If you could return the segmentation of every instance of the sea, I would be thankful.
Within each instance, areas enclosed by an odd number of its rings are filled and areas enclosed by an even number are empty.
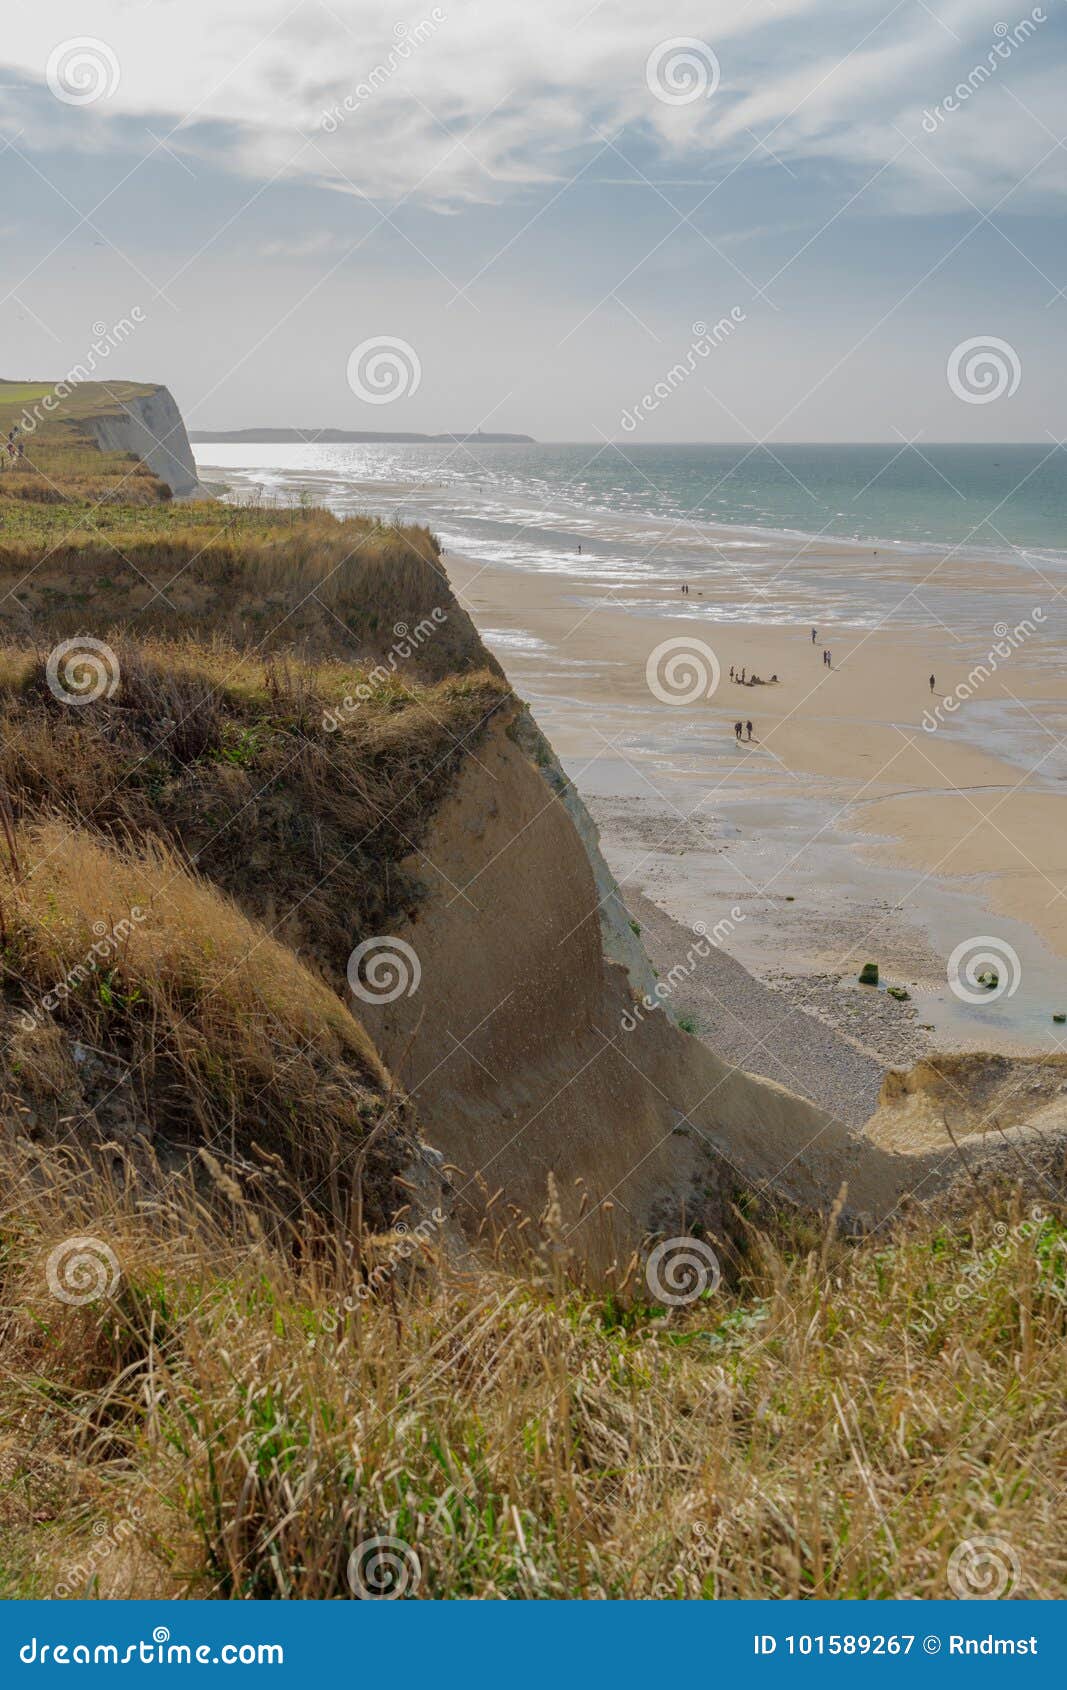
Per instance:
[[[229,498],[290,505],[310,498],[342,514],[364,513],[429,525],[447,551],[500,571],[557,576],[567,605],[668,617],[781,625],[860,628],[937,629],[940,644],[957,640],[955,668],[979,661],[996,637],[1042,608],[1040,637],[1027,640],[1027,667],[1057,681],[1044,699],[977,696],[939,731],[999,755],[1033,791],[1062,793],[1067,776],[1067,706],[1059,695],[1067,620],[1067,450],[1058,445],[824,445],[746,446],[538,444],[322,444],[196,444],[202,479],[226,483]],[[553,649],[510,616],[508,627],[478,627],[516,681],[604,828],[609,804],[665,805],[662,832],[671,838],[694,790],[715,789],[714,826],[721,851],[660,852],[604,837],[612,867],[625,882],[631,870],[663,907],[686,925],[728,906],[742,888],[793,882],[809,927],[790,930],[793,966],[818,972],[836,918],[850,913],[863,930],[897,897],[939,958],[969,935],[994,933],[1022,960],[1025,988],[991,1008],[961,1004],[945,983],[923,995],[923,1012],[943,1040],[965,1046],[994,1032],[1007,1048],[1060,1049],[1048,1004],[1062,1000],[1062,961],[1032,928],[986,911],[979,886],[911,872],[870,863],[863,847],[874,843],[833,786],[809,781],[802,793],[774,760],[742,759],[716,724],[639,707],[593,707],[583,685],[584,660]],[[745,895],[746,917],[730,947],[753,971],[767,977],[780,962],[783,905]],[[587,724],[591,750],[566,744],[575,723]]]
[[[1067,449],[1059,445],[808,445],[484,444],[196,444],[202,475],[221,474],[241,496],[287,504],[309,494],[339,514],[365,512],[428,524],[447,549],[498,567],[573,575],[581,546],[580,573],[597,591],[609,586],[624,608],[626,586],[687,579],[709,596],[722,584],[720,619],[752,620],[754,612],[774,623],[841,620],[855,626],[989,623],[989,600],[961,579],[974,562],[1001,566],[985,575],[998,587],[997,617],[1008,621],[1067,584]],[[899,581],[922,577],[922,595],[902,598]],[[937,570],[919,569],[918,560],[934,557]]]

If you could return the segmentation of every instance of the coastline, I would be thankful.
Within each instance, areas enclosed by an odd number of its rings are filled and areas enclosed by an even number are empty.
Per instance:
[[[910,995],[892,1011],[911,1037],[888,1038],[880,1015],[879,1053],[896,1062],[895,1045],[917,1054],[926,1028],[940,1049],[996,1048],[1016,1054],[1062,1048],[1054,1013],[1067,945],[1067,875],[1050,858],[1064,753],[1020,765],[996,753],[987,719],[993,707],[1023,719],[1039,700],[1043,723],[1067,718],[1067,685],[1050,667],[1051,637],[1041,625],[982,686],[981,723],[962,709],[926,733],[923,712],[968,678],[981,651],[946,629],[863,629],[837,621],[812,644],[809,629],[724,619],[720,601],[657,586],[641,583],[595,595],[578,573],[542,575],[492,567],[450,552],[444,559],[457,592],[518,691],[526,697],[601,829],[603,851],[624,892],[646,895],[684,928],[741,910],[725,948],[757,978],[795,996],[800,981],[842,1030],[871,1020],[855,976],[868,959]],[[716,654],[722,676],[711,697],[680,706],[653,698],[645,674],[649,655],[666,640],[698,641]],[[946,961],[960,943],[990,934],[1019,959],[1019,979],[1010,995],[976,1003],[962,1002],[949,987]],[[777,685],[742,686],[729,681],[729,667],[779,676]],[[736,743],[731,725],[738,718],[754,722],[753,742]],[[978,566],[970,566],[976,590],[993,590]],[[823,640],[832,652],[833,668],[822,667]]]
[[[284,504],[308,492],[341,515],[371,512],[431,526],[448,550],[514,563],[541,549],[540,566],[566,568],[580,542],[591,577],[617,578],[658,577],[677,568],[751,564],[772,574],[779,590],[764,608],[787,612],[786,587],[806,587],[821,565],[848,557],[889,559],[894,573],[913,567],[919,580],[936,564],[935,601],[940,582],[967,575],[972,565],[998,567],[1024,581],[1042,573],[1067,579],[1066,510],[1058,520],[1055,454],[1030,448],[978,447],[980,464],[961,465],[952,446],[930,448],[947,454],[948,473],[918,458],[941,502],[871,501],[887,473],[896,470],[900,446],[856,443],[814,448],[847,472],[839,485],[812,492],[799,477],[826,470],[826,461],[791,460],[805,448],[785,446],[766,460],[777,473],[772,486],[759,474],[741,497],[733,486],[735,473],[760,461],[756,448],[663,447],[630,442],[625,454],[606,441],[596,450],[577,444],[490,447],[480,456],[465,448],[316,445],[237,447],[198,441],[198,455],[239,492]],[[853,621],[863,621],[861,591],[878,581],[882,568],[850,575],[846,604]],[[490,554],[465,542],[474,526],[497,541]],[[937,602],[914,610],[917,626],[937,619]],[[1033,507],[1017,511],[1012,500],[1022,487],[1033,493]],[[999,527],[988,520],[1002,506],[1012,506]],[[1030,454],[1021,464],[1009,461],[1019,451]],[[523,541],[521,552],[507,546],[508,539]],[[781,496],[793,492],[792,508],[786,509]]]
[[[883,550],[824,536],[796,545],[796,536],[705,524],[684,572],[628,568],[611,541],[628,519],[589,513],[585,540],[573,540],[571,513],[562,513],[537,567],[475,558],[446,545],[444,562],[459,598],[549,738],[600,828],[603,851],[628,900],[650,899],[676,927],[674,950],[684,950],[689,929],[740,912],[710,970],[732,961],[789,1005],[856,1042],[885,1065],[910,1062],[930,1047],[1025,1054],[1065,1048],[1052,1014],[1067,1007],[1067,875],[1052,862],[1056,802],[1067,774],[1067,682],[1060,677],[1050,619],[1033,627],[977,689],[966,684],[1002,628],[1054,601],[1057,589],[1035,565],[1020,564],[1008,580],[1002,562],[907,544]],[[697,641],[715,654],[722,676],[711,697],[681,706],[654,698],[645,675],[649,654],[667,640]],[[949,987],[946,961],[963,942],[989,935],[1003,948],[1012,979],[996,997],[963,1002]],[[393,509],[416,521],[425,487],[363,480],[346,488],[345,507]],[[795,615],[829,581],[817,641]],[[962,684],[968,701],[924,730],[924,713]],[[244,496],[251,472],[210,466],[204,472]],[[729,681],[729,666],[780,677],[776,685],[740,686]],[[881,966],[881,991],[857,986],[859,967],[871,959]],[[323,479],[292,471],[291,485],[329,496]],[[735,742],[732,723],[753,720],[753,741]],[[949,603],[969,606],[967,625],[957,629]],[[657,966],[670,965],[671,942],[663,929]],[[906,1003],[886,997],[887,982],[908,991]],[[877,608],[892,593],[893,623]],[[833,668],[821,667],[823,644],[833,652]]]

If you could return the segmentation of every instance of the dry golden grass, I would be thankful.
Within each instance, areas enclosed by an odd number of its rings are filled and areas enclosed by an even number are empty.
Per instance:
[[[0,1595],[349,1597],[349,1556],[380,1534],[407,1544],[414,1595],[457,1597],[943,1597],[952,1553],[981,1533],[1000,1538],[1020,1595],[1063,1595],[1067,1565],[1056,1497],[1067,1481],[1064,1399],[1067,1233],[1058,1210],[1035,1218],[1010,1192],[988,1191],[974,1213],[918,1216],[892,1236],[849,1246],[797,1223],[739,1214],[728,1281],[683,1309],[650,1306],[637,1262],[590,1283],[549,1212],[540,1253],[488,1233],[469,1254],[406,1182],[416,1126],[339,992],[349,948],[420,894],[404,865],[489,716],[509,701],[443,583],[430,534],[310,514],[106,502],[130,465],[80,456],[66,436],[50,442],[61,501],[0,495],[0,586],[14,641],[0,656],[0,1022]],[[81,708],[58,702],[45,683],[44,655],[64,635],[90,632],[115,647],[120,677],[113,695]],[[437,605],[450,614],[407,673],[367,679],[369,660]],[[82,1303],[67,1270],[91,1238],[104,1294]],[[322,718],[348,695],[359,699],[332,734]]]
[[[572,1282],[559,1243],[510,1272],[492,1264],[450,1272],[432,1239],[398,1263],[395,1238],[365,1245],[361,1263],[325,1248],[303,1263],[266,1243],[237,1201],[228,1232],[213,1230],[184,1186],[147,1221],[99,1183],[72,1192],[72,1174],[18,1165],[5,1170],[3,1375],[0,1421],[13,1472],[0,1509],[0,1557],[9,1593],[349,1597],[348,1556],[377,1534],[402,1539],[418,1559],[417,1595],[425,1597],[937,1597],[951,1594],[946,1571],[952,1551],[980,1533],[998,1537],[1018,1595],[1062,1596],[1067,1565],[1056,1495],[1067,1480],[1063,1403],[1067,1230],[1052,1214],[1037,1220],[1005,1195],[967,1219],[918,1221],[889,1240],[853,1246],[750,1225],[737,1280],[688,1308],[668,1312]],[[105,1243],[123,1276],[113,1299],[70,1308],[49,1293],[45,1265],[65,1238],[89,1234]],[[114,1561],[93,1560],[93,1528],[125,1546]],[[978,1276],[982,1295],[959,1300],[958,1285]],[[356,1294],[377,1260],[373,1294]]]
[[[337,658],[382,657],[403,641],[403,629],[433,629],[413,644],[412,672],[430,680],[496,664],[481,647],[440,566],[436,543],[426,529],[399,529],[363,518],[339,522],[327,513],[251,515],[205,506],[96,508],[87,522],[75,522],[65,506],[27,506],[17,511],[32,514],[27,540],[6,508],[0,538],[0,636],[49,645],[62,637],[122,630],[133,639],[195,639],[207,645],[219,637],[255,651],[292,651]],[[41,524],[43,510],[55,526]]]
[[[6,517],[14,514],[3,509],[8,500],[48,505],[66,504],[103,505],[120,503],[131,506],[159,505],[171,499],[170,487],[131,455],[119,453],[98,454],[87,464],[85,450],[77,443],[29,442],[21,459],[7,461],[0,475],[0,509]]]
[[[258,661],[227,644],[137,643],[111,632],[118,680],[113,694],[80,706],[57,701],[47,683],[44,661],[15,648],[0,653],[0,789],[18,826],[58,813],[76,827],[90,826],[121,844],[154,840],[196,862],[201,873],[340,983],[352,946],[418,900],[418,879],[400,865],[416,850],[437,806],[493,715],[510,700],[506,683],[484,671],[426,686],[398,675],[372,682],[356,665]],[[354,711],[342,706],[361,684],[368,688]],[[329,732],[326,713],[340,707],[341,730]]]
[[[406,1115],[366,1033],[335,991],[166,849],[124,853],[60,822],[17,834],[9,844],[20,873],[4,892],[3,929],[8,1003],[18,994],[18,1019],[9,1022],[0,1072],[5,1118],[18,1120],[19,1102],[32,1097],[35,1129],[47,1141],[120,1137],[144,1155],[211,1147],[230,1162],[275,1156],[312,1206],[331,1210],[342,1225],[351,1220],[359,1174],[367,1207],[391,1215],[398,1197],[388,1184],[412,1150]],[[74,1075],[56,1047],[56,1030],[82,1052],[80,1075]],[[364,1151],[373,1134],[375,1155],[365,1167]]]

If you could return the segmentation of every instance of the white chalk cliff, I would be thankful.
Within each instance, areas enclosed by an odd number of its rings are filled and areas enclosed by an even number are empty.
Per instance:
[[[195,462],[182,416],[169,390],[158,385],[141,395],[122,400],[121,412],[91,417],[85,424],[101,450],[129,452],[142,459],[155,474],[168,485],[176,498],[209,497],[199,480]]]

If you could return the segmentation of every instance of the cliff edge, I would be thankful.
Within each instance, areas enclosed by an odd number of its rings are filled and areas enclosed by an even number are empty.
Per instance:
[[[490,1217],[518,1228],[543,1216],[588,1260],[616,1261],[652,1233],[725,1235],[743,1193],[839,1213],[858,1231],[892,1214],[907,1193],[949,1183],[985,1129],[992,1057],[951,1079],[977,1101],[965,1120],[938,1072],[887,1086],[874,1121],[855,1131],[806,1097],[737,1067],[674,1023],[580,796],[454,594],[433,534],[361,517],[196,503],[196,472],[181,416],[165,387],[76,389],[52,438],[42,429],[0,487],[11,522],[0,527],[0,791],[10,882],[4,1012],[18,1029],[4,1092],[16,1131],[121,1145],[143,1168],[225,1149],[243,1180],[262,1158],[312,1206],[388,1228],[448,1163],[449,1213],[473,1236]],[[1016,1162],[1028,1123],[1007,1106],[1014,1071],[993,1100]],[[1040,1075],[1044,1129],[1063,1132],[1060,1075]],[[100,993],[94,931],[122,931]],[[70,513],[104,506],[110,520],[72,525]],[[134,906],[151,913],[126,933]]]
[[[83,425],[101,451],[131,453],[168,486],[177,500],[210,497],[201,484],[183,418],[168,388],[156,386],[120,400],[117,410],[87,417]]]

